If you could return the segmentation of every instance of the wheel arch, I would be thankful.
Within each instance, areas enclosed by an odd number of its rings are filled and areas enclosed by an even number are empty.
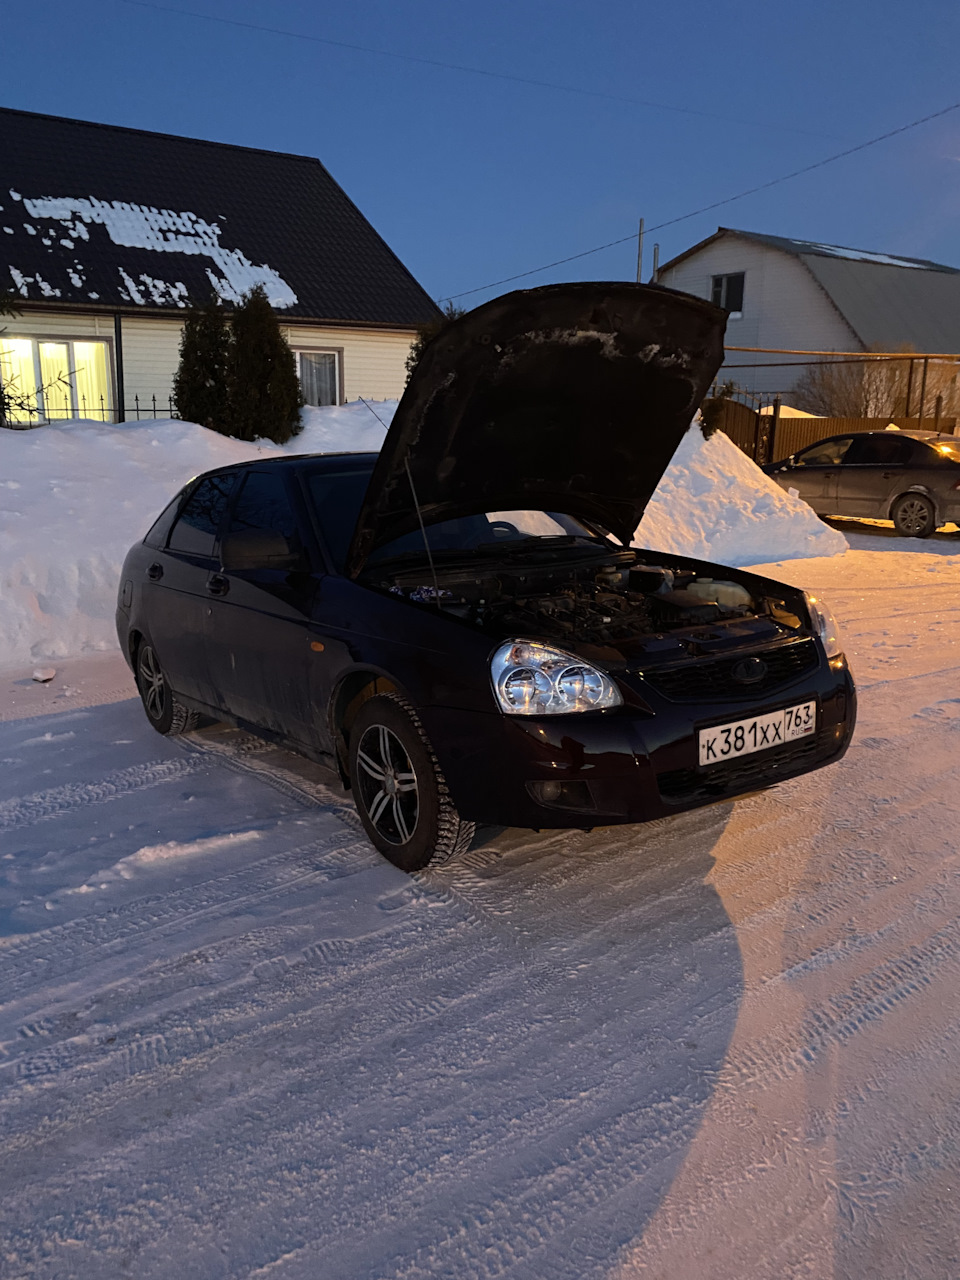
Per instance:
[[[330,702],[330,726],[334,741],[338,771],[345,787],[350,788],[349,754],[350,730],[360,709],[370,698],[385,693],[396,693],[407,698],[406,690],[388,674],[375,668],[359,668],[346,673],[337,684]]]
[[[938,528],[943,522],[941,517],[940,506],[936,494],[927,488],[919,486],[911,486],[895,495],[890,501],[886,518],[893,521],[893,512],[897,504],[904,498],[914,495],[922,497],[930,502],[934,510],[934,529]]]

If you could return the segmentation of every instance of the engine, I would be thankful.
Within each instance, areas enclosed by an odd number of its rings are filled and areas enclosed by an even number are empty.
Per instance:
[[[753,630],[761,618],[770,631],[800,626],[800,619],[788,611],[782,601],[755,598],[742,584],[699,575],[682,567],[644,563],[633,550],[621,550],[584,563],[552,557],[545,562],[498,566],[495,572],[465,573],[462,566],[437,566],[435,586],[423,566],[398,572],[374,584],[391,593],[464,621],[494,637],[525,635],[560,641],[619,646],[641,638],[685,631],[697,633],[735,622],[753,620]]]

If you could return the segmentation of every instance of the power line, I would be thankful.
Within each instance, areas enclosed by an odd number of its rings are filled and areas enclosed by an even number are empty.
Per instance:
[[[367,54],[449,70],[555,91],[586,96],[609,101],[661,110],[753,128],[769,129],[820,138],[832,138],[836,136],[785,125],[768,124],[764,121],[748,120],[697,109],[611,93],[579,86],[548,81],[462,64],[322,37],[307,33],[253,23],[237,19],[202,13],[149,0],[120,0],[127,5],[201,20]]]
[[[850,148],[781,176],[745,190],[735,195],[718,200],[692,211],[646,229],[645,235],[672,226],[773,187],[855,154],[959,109],[958,102]],[[527,277],[636,239],[636,231],[627,235],[598,246],[541,266],[493,282],[444,297],[438,301],[445,302],[470,295]]]

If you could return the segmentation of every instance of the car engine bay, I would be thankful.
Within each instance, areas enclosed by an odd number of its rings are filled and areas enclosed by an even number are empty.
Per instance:
[[[604,554],[560,554],[542,549],[499,562],[488,570],[479,563],[472,568],[463,562],[435,565],[435,585],[427,566],[383,568],[368,579],[369,585],[463,621],[499,640],[514,634],[564,643],[614,647],[631,654],[672,656],[771,642],[788,635],[794,637],[805,626],[795,604],[782,598],[756,595],[738,582],[704,576],[678,564],[646,563],[641,551],[608,549]]]

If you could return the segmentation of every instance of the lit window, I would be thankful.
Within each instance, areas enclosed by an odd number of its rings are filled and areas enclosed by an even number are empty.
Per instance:
[[[712,276],[712,302],[734,315],[739,316],[743,309],[745,272],[731,274]]]
[[[0,379],[12,404],[9,414],[13,422],[26,423],[83,418],[112,422],[113,412],[107,343],[97,341],[43,340],[2,336],[0,340]]]

